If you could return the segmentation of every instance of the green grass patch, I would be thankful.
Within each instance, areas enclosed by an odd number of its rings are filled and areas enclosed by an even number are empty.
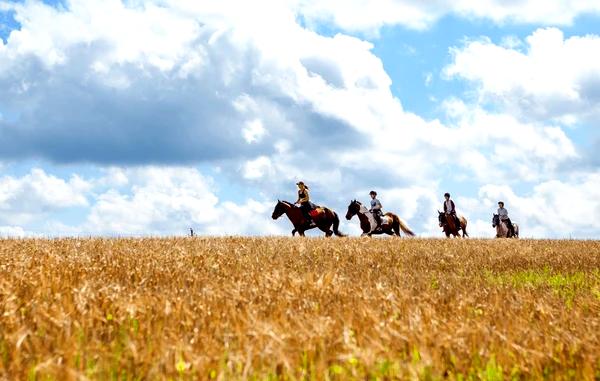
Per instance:
[[[580,271],[569,273],[565,273],[555,272],[548,268],[537,270],[527,270],[511,272],[494,273],[489,271],[484,272],[484,277],[486,282],[494,285],[505,286],[509,286],[517,288],[531,288],[536,289],[549,288],[556,294],[570,303],[571,303],[576,296],[583,293],[588,293],[593,296],[600,299],[600,270],[595,270],[588,273]]]

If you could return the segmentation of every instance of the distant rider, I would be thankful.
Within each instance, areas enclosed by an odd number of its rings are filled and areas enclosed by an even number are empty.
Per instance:
[[[461,225],[456,213],[456,209],[453,200],[450,199],[450,194],[445,192],[444,196],[445,200],[443,206],[444,213],[448,216],[450,216],[455,219],[454,220],[456,225],[457,230],[461,228]]]
[[[377,192],[373,190],[369,192],[371,199],[370,205],[371,207],[370,211],[373,215],[377,224],[376,228],[380,228],[381,224],[381,218],[383,213],[382,210],[382,205],[378,199],[376,198],[377,196]]]
[[[515,232],[514,231],[514,227],[508,215],[507,209],[504,208],[504,202],[499,200],[498,205],[499,207],[497,213],[501,222],[505,222],[509,232],[509,237],[514,236]]]
[[[302,212],[307,222],[307,225],[311,225],[312,219],[309,212],[315,208],[314,204],[310,200],[308,189],[310,189],[301,181],[296,184],[298,187],[298,199],[295,204],[299,204]]]

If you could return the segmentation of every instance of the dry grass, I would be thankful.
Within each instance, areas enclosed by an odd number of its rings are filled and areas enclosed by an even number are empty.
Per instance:
[[[359,239],[199,238],[195,239],[126,239],[0,240],[0,379],[126,379],[488,379],[600,379],[600,241],[518,241]]]

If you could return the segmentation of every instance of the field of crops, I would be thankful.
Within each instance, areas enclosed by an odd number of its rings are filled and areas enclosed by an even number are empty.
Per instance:
[[[361,239],[215,238],[175,238],[171,239],[108,239],[0,240],[0,380],[90,379],[94,380],[199,379],[485,379],[600,379],[600,241]]]

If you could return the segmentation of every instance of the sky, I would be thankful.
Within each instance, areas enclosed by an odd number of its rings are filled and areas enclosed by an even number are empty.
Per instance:
[[[358,221],[343,218],[350,200],[369,201],[369,190],[376,190],[385,210],[398,214],[421,237],[442,237],[436,218],[446,191],[452,194],[458,213],[468,218],[471,237],[493,237],[491,219],[501,199],[524,237],[600,239],[600,17],[600,2],[589,0],[458,0],[453,2],[402,0],[264,0],[260,1],[124,0],[0,1],[0,237],[186,235],[192,227],[198,235],[289,235],[293,226],[284,218],[273,221],[270,216],[278,199],[296,201],[296,181],[308,183],[314,203],[335,209],[342,218],[341,231],[358,236]]]

